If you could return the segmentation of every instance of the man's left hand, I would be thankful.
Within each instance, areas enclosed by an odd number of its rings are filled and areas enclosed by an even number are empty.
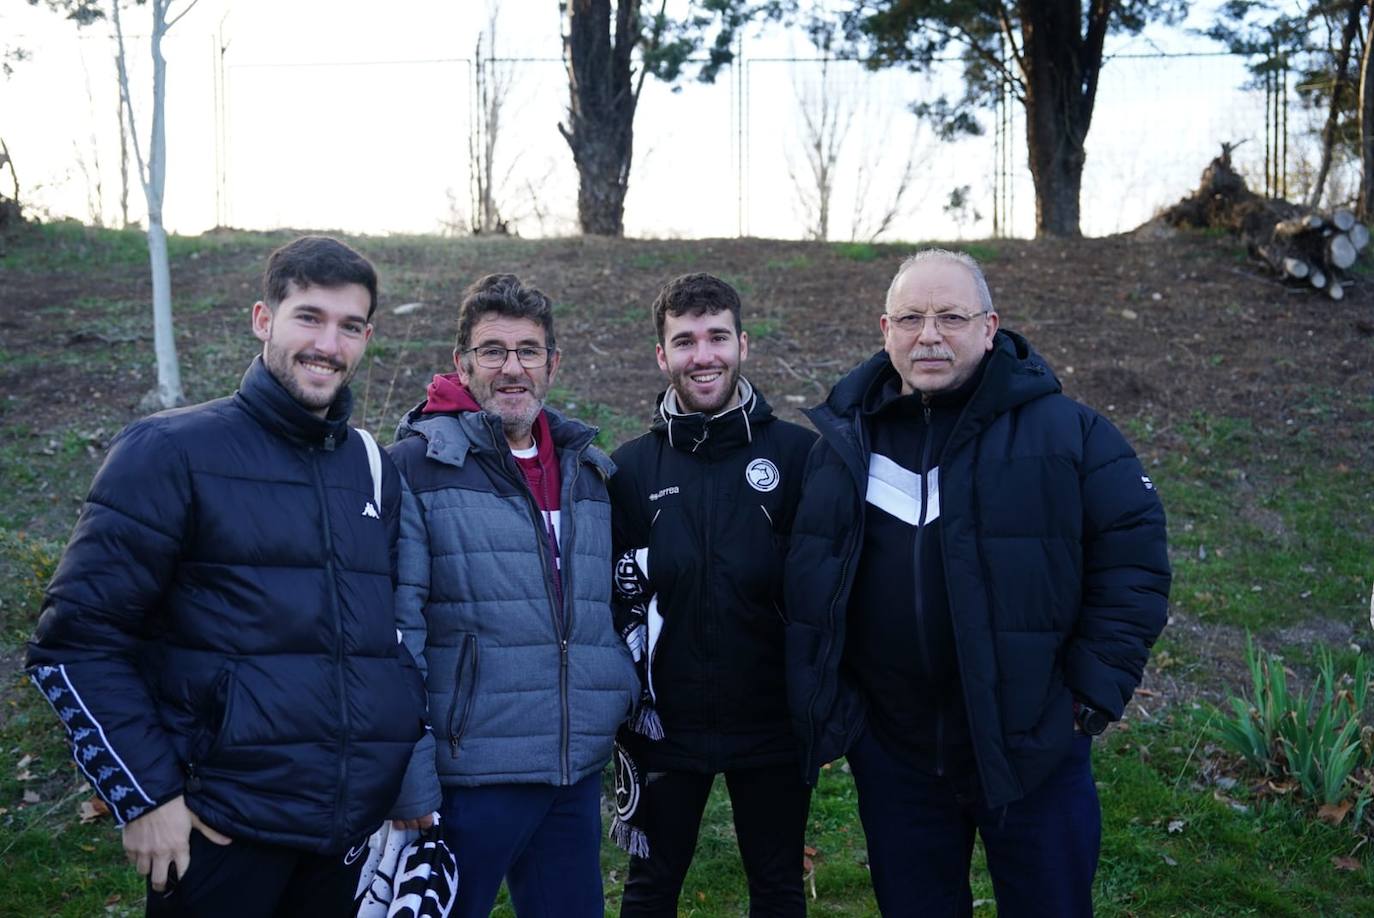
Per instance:
[[[398,830],[405,829],[409,829],[417,831],[427,829],[433,826],[435,821],[435,814],[431,813],[414,819],[393,820],[392,823],[393,828]]]

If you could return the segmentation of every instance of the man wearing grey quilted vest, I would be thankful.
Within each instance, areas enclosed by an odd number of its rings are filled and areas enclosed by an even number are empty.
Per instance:
[[[441,830],[460,868],[454,918],[489,915],[504,877],[517,916],[602,916],[604,903],[600,866],[600,778],[618,726],[632,713],[640,688],[630,654],[611,625],[611,516],[605,484],[614,466],[592,443],[596,430],[543,406],[559,366],[550,299],[510,274],[480,278],[464,292],[454,355],[455,372],[435,375],[424,400],[400,422],[391,455],[409,483],[412,506],[402,522],[397,613],[407,647],[424,669],[435,738],[434,780],[442,787]]]

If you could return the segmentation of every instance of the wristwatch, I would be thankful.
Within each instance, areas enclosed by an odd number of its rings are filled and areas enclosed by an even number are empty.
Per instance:
[[[1075,720],[1082,732],[1090,736],[1100,735],[1111,721],[1107,714],[1085,703],[1075,702],[1074,707]]]

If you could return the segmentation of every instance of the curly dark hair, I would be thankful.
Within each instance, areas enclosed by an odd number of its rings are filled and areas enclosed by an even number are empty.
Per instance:
[[[295,290],[303,290],[310,287],[336,288],[358,283],[367,289],[370,299],[367,318],[370,322],[377,305],[378,295],[378,279],[375,269],[369,260],[347,245],[332,237],[308,234],[298,238],[274,251],[269,257],[263,280],[263,301],[273,310]]]
[[[732,313],[736,334],[741,334],[741,301],[737,292],[730,284],[713,275],[705,273],[692,273],[679,276],[667,282],[659,291],[653,303],[653,314],[659,343],[663,344],[666,316],[717,314],[727,310]]]
[[[471,335],[474,327],[486,315],[493,314],[509,318],[534,320],[542,326],[546,336],[546,346],[552,349],[556,347],[553,319],[553,304],[549,297],[536,287],[524,285],[517,276],[510,274],[489,274],[477,280],[466,289],[461,303],[455,348],[460,354],[471,347]]]

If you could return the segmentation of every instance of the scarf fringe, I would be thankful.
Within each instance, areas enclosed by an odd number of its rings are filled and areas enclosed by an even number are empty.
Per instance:
[[[661,740],[664,736],[664,731],[659,717],[653,705],[646,699],[641,704],[634,718],[629,726],[632,731],[653,740]]]
[[[649,846],[647,837],[643,830],[622,821],[618,815],[613,820],[609,836],[617,846],[632,856],[648,859],[649,855]]]

